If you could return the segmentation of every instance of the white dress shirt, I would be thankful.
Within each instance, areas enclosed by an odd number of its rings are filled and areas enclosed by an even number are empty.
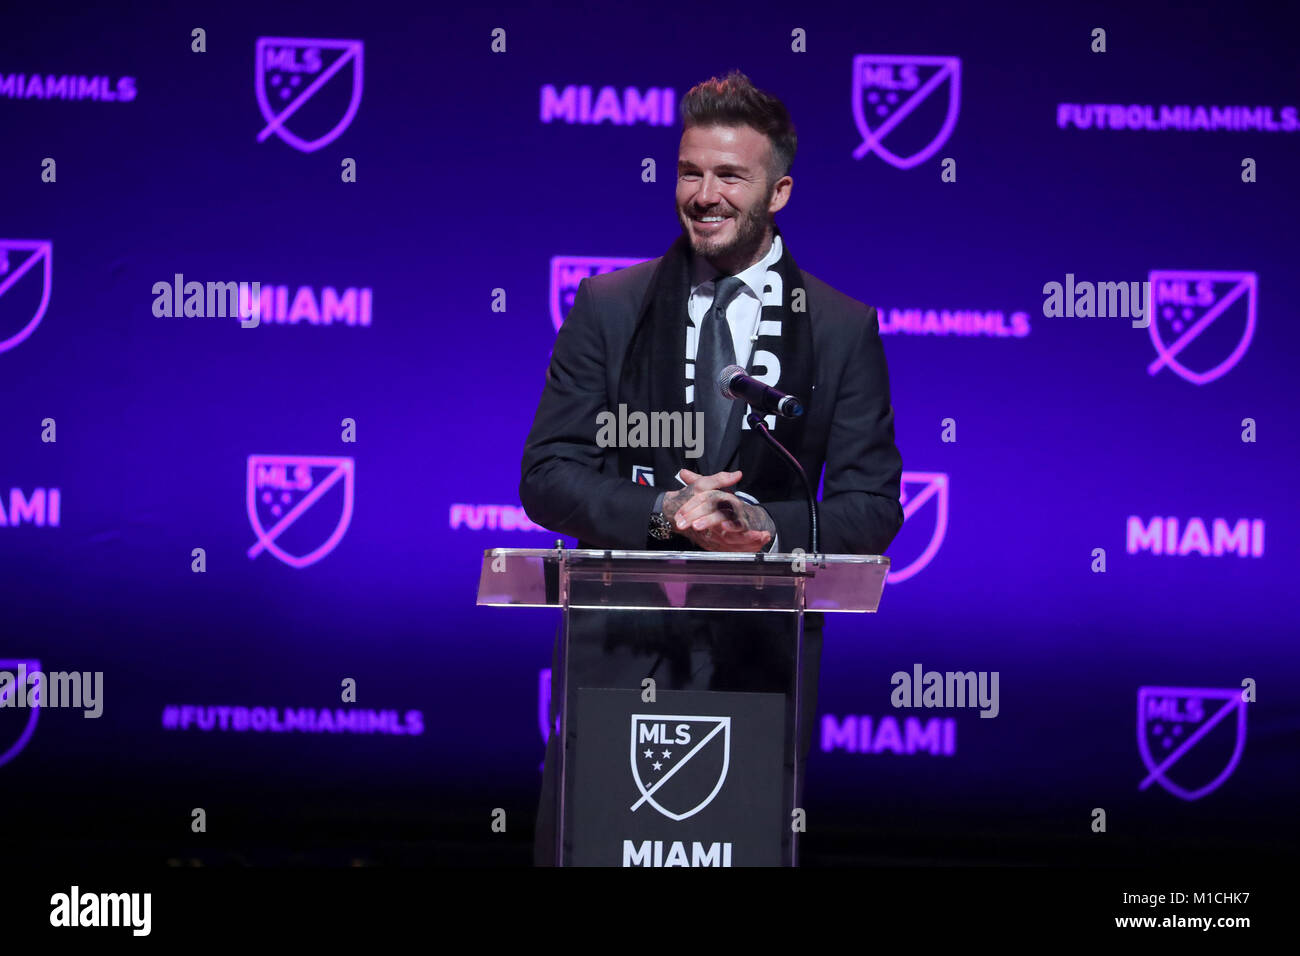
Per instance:
[[[761,311],[765,277],[769,267],[781,258],[783,250],[780,236],[774,236],[770,248],[763,258],[737,275],[745,284],[733,298],[727,308],[726,318],[732,335],[736,364],[747,368]],[[702,256],[695,256],[691,292],[688,302],[687,357],[692,363],[698,348],[698,329],[712,306],[715,293],[714,275],[718,272]]]
[[[759,261],[737,274],[745,284],[736,294],[727,307],[726,318],[731,332],[736,364],[747,368],[751,354],[761,312],[766,272],[783,256],[781,237],[774,236],[768,251]],[[693,365],[698,346],[698,329],[712,307],[715,294],[717,269],[698,254],[694,259],[691,294],[688,301],[687,353],[688,365]],[[774,532],[772,540],[763,550],[767,552],[779,552],[778,536]],[[662,493],[656,503],[656,511],[662,506]],[[695,378],[693,368],[688,368],[689,377]],[[688,403],[693,400],[693,390],[687,399]]]

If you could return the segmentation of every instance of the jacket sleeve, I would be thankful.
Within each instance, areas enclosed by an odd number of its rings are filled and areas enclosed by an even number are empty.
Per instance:
[[[526,441],[521,466],[520,500],[531,521],[553,531],[572,536],[595,548],[642,549],[648,545],[648,520],[660,490],[634,483],[630,477],[601,474],[605,450],[596,444],[598,413],[610,410],[606,389],[607,363],[623,359],[607,353],[601,320],[591,293],[590,279],[580,281],[574,304],[558,332],[544,387],[532,427]]]
[[[827,448],[823,494],[819,510],[820,549],[825,553],[882,554],[902,526],[903,515],[899,500],[903,462],[894,441],[894,420],[887,369],[875,308],[867,307],[834,396],[833,416]],[[762,503],[777,527],[782,546],[788,550],[809,544],[810,531],[806,500],[800,499]],[[816,486],[817,476],[809,474],[809,480]]]

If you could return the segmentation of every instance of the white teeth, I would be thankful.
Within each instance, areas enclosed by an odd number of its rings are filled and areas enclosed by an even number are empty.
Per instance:
[[[703,222],[717,222],[722,221],[724,217],[718,216],[716,217],[704,217],[699,220]]]

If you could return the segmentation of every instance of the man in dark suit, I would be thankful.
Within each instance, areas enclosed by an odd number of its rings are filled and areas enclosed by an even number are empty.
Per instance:
[[[799,460],[813,485],[826,468],[819,514],[820,550],[827,553],[881,554],[901,527],[901,459],[895,444],[887,372],[875,309],[841,293],[796,266],[773,217],[790,199],[796,135],[785,107],[735,72],[697,85],[682,100],[676,207],[683,234],[660,259],[582,281],[558,337],[522,462],[521,502],[532,521],[598,549],[743,551],[811,549],[808,509],[798,479],[744,419],[743,402],[722,399],[714,380],[731,363],[804,402],[805,414],[797,419],[767,418],[773,434]],[[659,687],[791,692],[794,672],[787,614],[747,614],[742,617],[680,611],[585,617],[584,632],[571,635],[569,672],[575,686],[640,688],[642,678],[654,675]],[[618,447],[598,439],[601,415],[627,409],[702,424],[701,441]],[[801,754],[808,752],[814,718],[821,635],[820,614],[806,619]],[[538,824],[537,862],[554,858],[555,740],[548,743]]]

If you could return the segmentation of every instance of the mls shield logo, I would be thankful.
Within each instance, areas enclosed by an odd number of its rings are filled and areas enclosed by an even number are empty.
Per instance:
[[[1254,272],[1192,271],[1153,270],[1149,274],[1151,297],[1148,331],[1158,357],[1146,369],[1153,376],[1166,367],[1193,384],[1203,385],[1222,377],[1240,361],[1249,347],[1256,325],[1258,278]]]
[[[31,335],[46,314],[52,290],[52,242],[39,240],[0,240],[0,354],[15,347]],[[21,281],[30,274],[28,281]]]
[[[643,259],[620,257],[553,256],[551,260],[550,273],[550,311],[554,327],[557,333],[568,311],[572,308],[578,287],[582,279],[615,271],[647,260]]]
[[[40,696],[28,707],[29,676],[41,670],[40,661],[31,659],[0,659],[0,767],[4,766],[21,752],[30,740],[36,728],[40,706]]]
[[[853,153],[855,160],[873,152],[898,169],[911,168],[929,159],[948,139],[957,121],[960,98],[960,58],[939,56],[858,55],[854,58],[852,100],[853,115],[862,140]],[[946,103],[941,88],[947,86]],[[884,146],[887,138],[891,147]]]
[[[301,569],[319,561],[336,547],[350,525],[354,495],[354,461],[350,458],[315,456],[249,455],[247,466],[247,507],[249,519],[258,540],[247,551],[249,559],[255,559],[266,550],[291,567]]]
[[[654,475],[654,471],[652,467],[640,465],[633,465],[632,479],[636,484],[644,486],[654,486],[655,482]]]
[[[633,714],[631,718],[631,770],[641,798],[630,806],[633,813],[646,803],[668,818],[680,821],[695,815],[710,804],[723,787],[729,769],[731,717]]]
[[[897,538],[891,546],[891,568],[886,582],[894,584],[904,581],[918,573],[928,565],[940,548],[946,534],[948,520],[949,478],[947,474],[903,471],[901,479],[900,502],[903,508],[904,523]],[[898,558],[897,554],[917,555],[905,563]]]
[[[1140,687],[1138,695],[1137,731],[1139,752],[1148,773],[1138,787],[1144,791],[1154,781],[1182,800],[1193,801],[1211,793],[1230,777],[1240,761],[1246,739],[1246,706],[1241,689],[1213,689],[1170,687]]]
[[[363,41],[280,37],[263,37],[257,39],[255,61],[255,91],[260,111],[267,124],[258,135],[258,142],[265,142],[273,133],[290,145],[304,152],[313,152],[331,143],[348,127],[355,116],[362,96],[363,78]],[[298,132],[289,129],[291,120]]]

